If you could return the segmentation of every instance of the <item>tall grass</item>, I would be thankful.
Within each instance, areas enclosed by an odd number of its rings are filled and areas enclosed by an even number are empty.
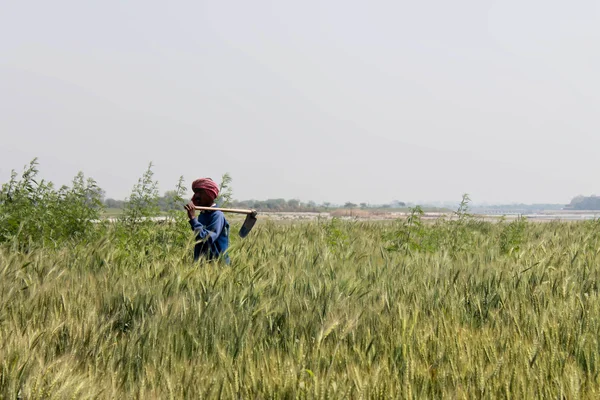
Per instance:
[[[109,227],[85,240],[71,240],[57,247],[42,243],[24,249],[12,240],[0,246],[0,398],[516,398],[600,398],[600,304],[598,296],[600,265],[600,222],[531,224],[481,223],[467,218],[422,225],[416,212],[412,220],[391,224],[327,221],[289,225],[260,223],[246,240],[233,238],[230,267],[215,263],[191,264],[192,241],[180,238],[170,225],[148,227],[143,240],[124,245],[128,237],[116,227]]]

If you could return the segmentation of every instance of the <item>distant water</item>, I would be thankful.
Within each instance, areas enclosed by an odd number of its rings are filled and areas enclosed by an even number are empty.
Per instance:
[[[590,213],[578,214],[560,213],[556,214],[552,213],[550,214],[534,214],[524,215],[526,218],[531,219],[559,220],[594,220],[600,218],[600,213],[593,213],[595,214]]]
[[[515,213],[511,213],[501,214],[497,213],[483,214],[477,214],[480,215],[484,215],[488,217],[500,217],[504,216],[509,217],[515,217],[519,215],[528,219],[533,220],[558,221],[572,221],[593,220],[600,219],[600,212],[578,213],[554,212],[544,212],[542,213],[521,214]]]

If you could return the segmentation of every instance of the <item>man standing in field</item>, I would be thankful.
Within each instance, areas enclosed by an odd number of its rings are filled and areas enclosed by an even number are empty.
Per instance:
[[[187,212],[190,224],[192,229],[195,233],[197,242],[194,249],[194,261],[198,261],[200,257],[204,257],[210,260],[222,259],[229,264],[229,259],[226,251],[229,245],[229,225],[222,211],[203,211],[197,218],[194,206],[211,207],[217,206],[214,202],[218,195],[219,191],[218,185],[211,178],[203,178],[195,180],[192,184],[192,189],[194,194],[190,202],[184,207]]]

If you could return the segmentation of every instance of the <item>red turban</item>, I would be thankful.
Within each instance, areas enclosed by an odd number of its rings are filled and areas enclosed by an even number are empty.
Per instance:
[[[219,188],[217,184],[213,180],[209,178],[203,178],[195,180],[192,184],[192,189],[202,189],[211,196],[213,200],[218,196],[219,192]]]

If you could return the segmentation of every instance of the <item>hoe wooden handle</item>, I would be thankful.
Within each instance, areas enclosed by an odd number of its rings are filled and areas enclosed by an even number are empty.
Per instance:
[[[195,206],[193,207],[197,210],[204,211],[218,211],[234,213],[243,214],[256,214],[256,210],[244,209],[231,209],[227,208],[207,207]]]

